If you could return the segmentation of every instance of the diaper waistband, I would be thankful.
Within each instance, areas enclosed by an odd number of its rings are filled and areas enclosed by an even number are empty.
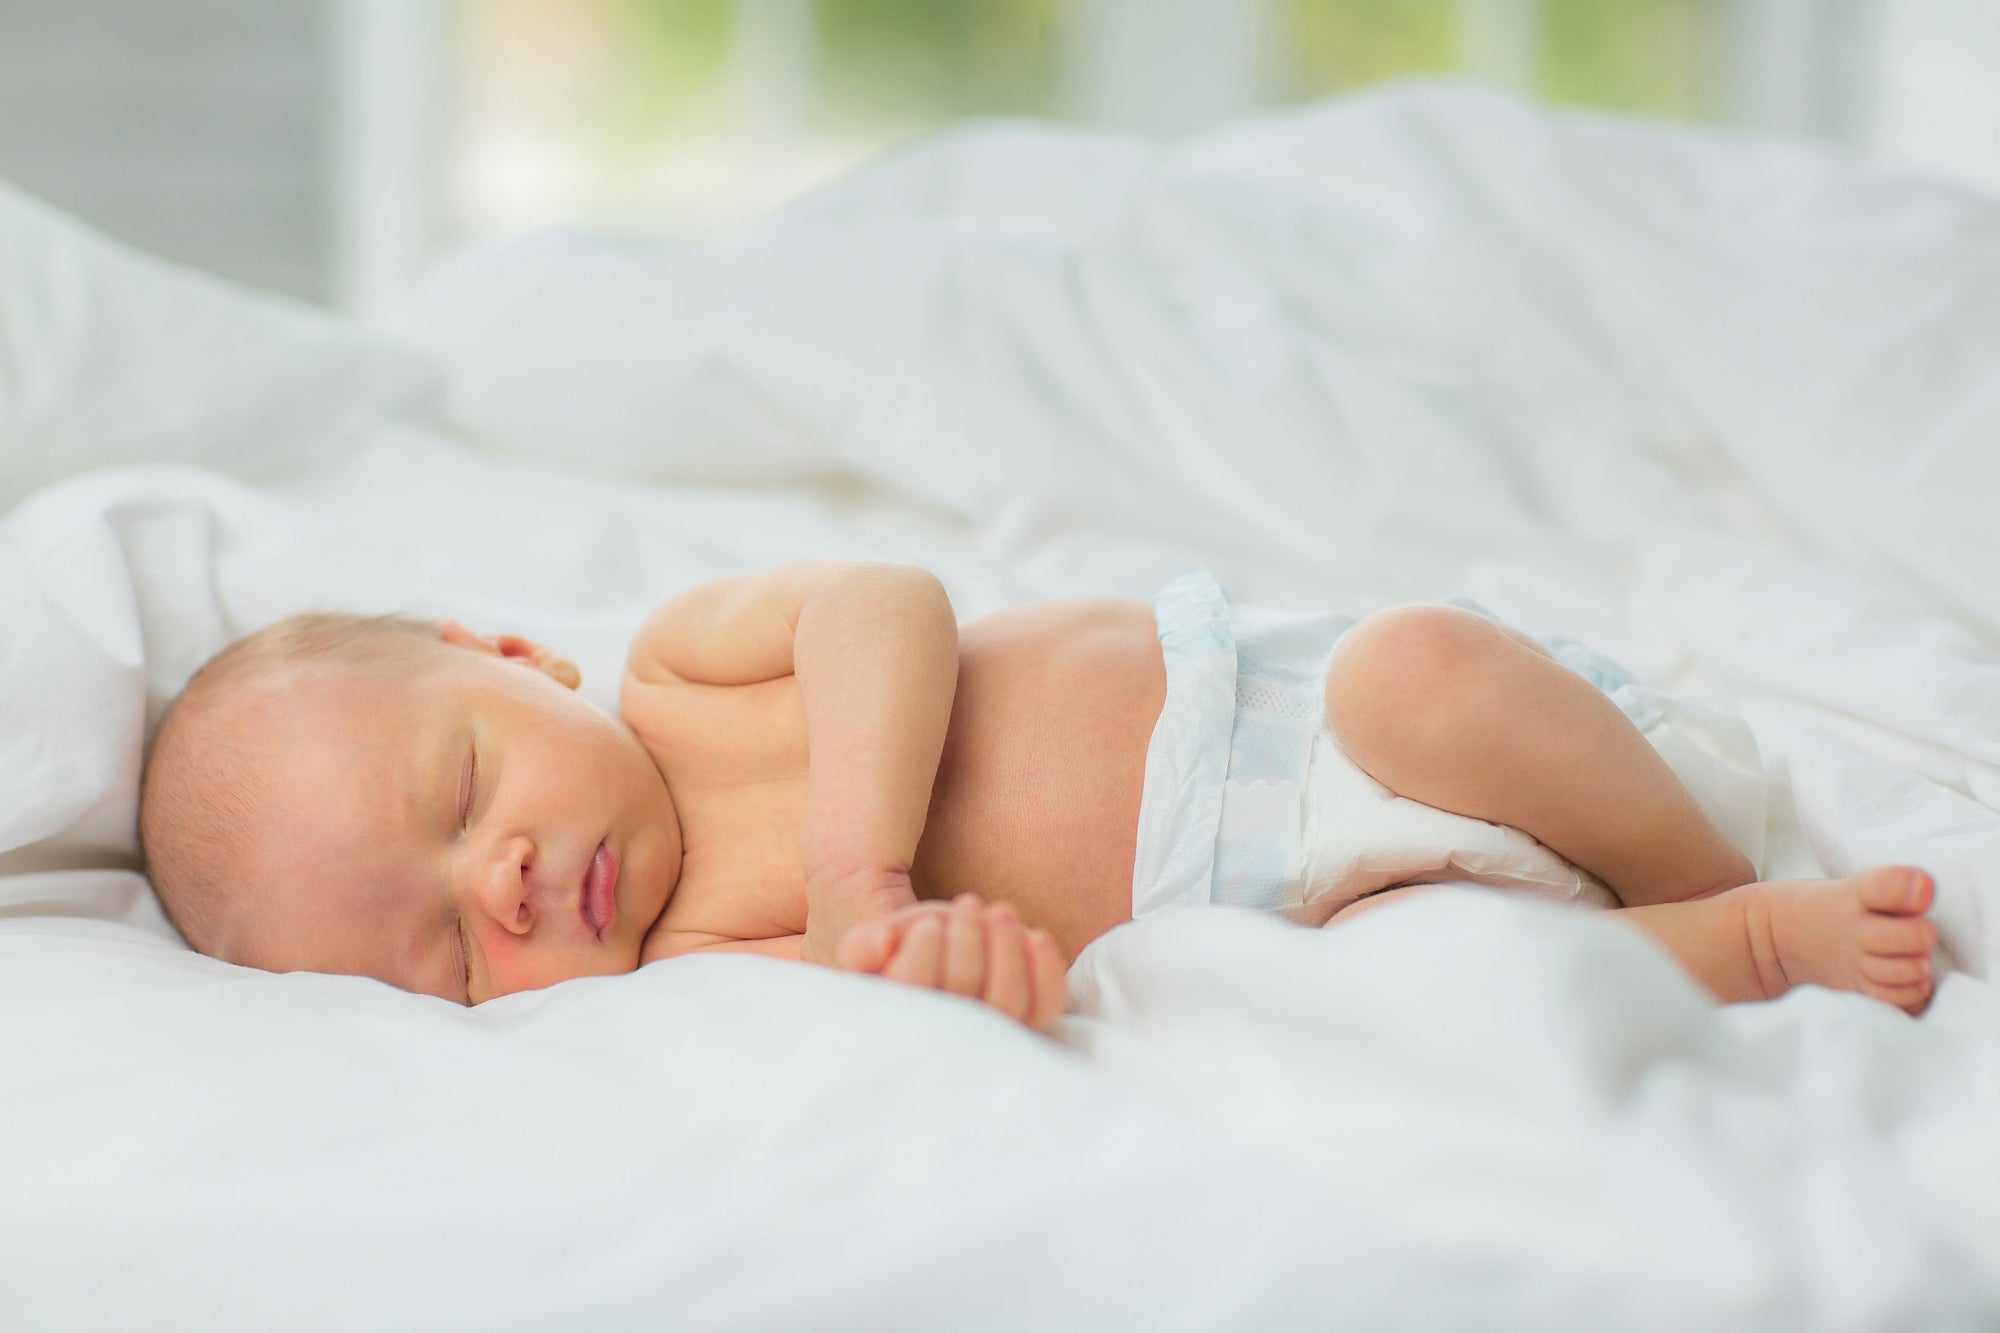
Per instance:
[[[1251,605],[1232,605],[1230,620],[1238,659],[1231,734],[1211,876],[1210,901],[1273,911],[1289,905],[1301,868],[1306,782],[1315,739],[1324,727],[1326,668],[1339,638],[1358,621],[1347,615],[1291,611]]]
[[[1324,673],[1334,645],[1355,617],[1234,605],[1210,571],[1196,566],[1183,571],[1155,596],[1155,612],[1167,677],[1166,699],[1149,745],[1135,851],[1133,909],[1135,917],[1168,906],[1223,902],[1267,909],[1279,907],[1287,879],[1296,875],[1302,825],[1304,785],[1314,737],[1324,722]]]
[[[1236,687],[1237,654],[1226,596],[1208,571],[1190,567],[1170,582],[1155,596],[1154,607],[1166,674],[1166,696],[1148,746],[1134,857],[1132,910],[1135,917],[1170,906],[1198,906],[1210,902],[1210,881],[1226,776]]]

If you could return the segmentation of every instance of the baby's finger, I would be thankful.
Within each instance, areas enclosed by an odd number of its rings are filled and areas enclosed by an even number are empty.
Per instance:
[[[893,955],[902,931],[892,919],[884,918],[850,928],[839,940],[836,950],[838,965],[845,970],[879,973]]]
[[[986,952],[983,923],[983,904],[975,894],[965,893],[954,899],[947,920],[943,957],[942,988],[953,993],[976,998],[981,994],[986,974]]]
[[[995,904],[988,907],[986,915],[986,977],[983,998],[987,1004],[1018,1021],[1026,1022],[1031,1016],[1033,993],[1029,971],[1028,948],[1023,928],[1013,909],[1005,904]]]
[[[888,979],[935,988],[940,982],[942,942],[945,933],[942,913],[926,913],[911,922],[904,933],[895,955],[880,974]]]
[[[1054,1025],[1066,1007],[1066,965],[1060,951],[1046,932],[1037,928],[1027,932],[1034,991],[1034,1007],[1029,1025],[1044,1032]]]
[[[941,916],[946,909],[944,904],[926,901],[918,903],[849,928],[837,944],[836,955],[841,967],[850,970],[878,973],[897,952],[910,925],[928,915]]]

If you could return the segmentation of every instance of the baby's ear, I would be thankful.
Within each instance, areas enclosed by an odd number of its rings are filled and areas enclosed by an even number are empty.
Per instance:
[[[571,690],[580,686],[580,671],[573,663],[533,641],[514,635],[481,636],[468,629],[454,619],[447,619],[442,626],[441,636],[447,643],[519,662],[543,673]]]

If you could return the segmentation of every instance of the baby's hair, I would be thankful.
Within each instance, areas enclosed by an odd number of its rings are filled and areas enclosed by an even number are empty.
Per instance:
[[[327,669],[374,670],[444,646],[441,624],[405,616],[310,613],[281,620],[226,647],[198,669],[161,718],[143,763],[138,821],[142,862],[167,916],[191,947],[203,953],[218,954],[244,894],[238,864],[257,821],[257,765],[250,760],[278,758],[259,751],[258,739],[228,725],[229,705],[256,685],[292,673]]]

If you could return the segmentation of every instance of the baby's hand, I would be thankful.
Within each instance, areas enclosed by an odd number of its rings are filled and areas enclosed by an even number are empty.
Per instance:
[[[949,903],[921,902],[847,931],[838,946],[839,967],[976,998],[1039,1031],[1049,1030],[1066,1005],[1065,962],[1050,936],[1043,929],[1024,927],[1011,905],[983,902],[976,894],[964,893]]]

